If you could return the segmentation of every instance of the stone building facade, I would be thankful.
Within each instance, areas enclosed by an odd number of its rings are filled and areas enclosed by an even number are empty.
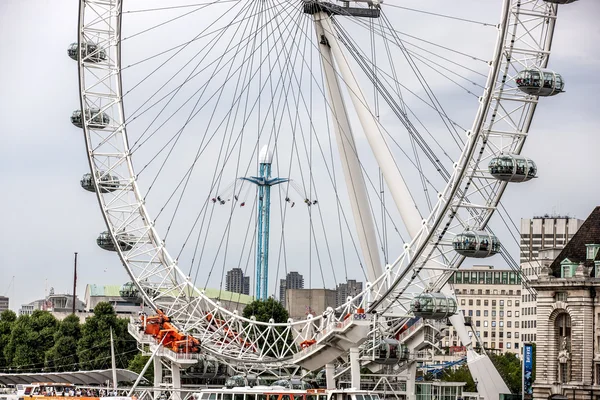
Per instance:
[[[578,232],[554,260],[544,260],[537,280],[532,281],[532,287],[537,290],[537,316],[536,379],[534,385],[533,399],[600,399],[600,300],[599,296],[600,292],[600,207],[597,207],[580,228]]]

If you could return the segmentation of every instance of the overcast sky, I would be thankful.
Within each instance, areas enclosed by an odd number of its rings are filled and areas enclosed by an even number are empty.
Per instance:
[[[88,168],[81,132],[70,125],[69,116],[78,105],[77,65],[65,55],[68,44],[76,39],[77,7],[73,0],[1,0],[0,5],[0,121],[0,166],[3,194],[0,198],[3,225],[0,235],[0,295],[10,295],[12,309],[16,310],[23,304],[43,297],[46,289],[53,287],[58,292],[72,292],[73,252],[79,252],[78,294],[82,299],[86,283],[121,284],[128,279],[116,255],[99,249],[94,242],[97,234],[105,228],[96,200],[79,186],[79,180]],[[567,84],[565,93],[550,99],[542,99],[524,151],[538,163],[540,177],[529,184],[511,186],[502,200],[515,221],[546,213],[565,214],[584,219],[600,201],[600,189],[598,185],[600,134],[600,108],[597,98],[600,91],[600,25],[596,24],[600,11],[600,1],[582,0],[577,3],[562,7],[554,41],[551,67],[564,75]],[[490,7],[490,21],[496,17],[499,1],[487,0],[480,8]],[[435,3],[448,4],[447,0],[421,2],[425,8]],[[432,34],[444,36],[445,30],[431,27]],[[410,5],[416,2],[390,2]],[[465,39],[460,45],[470,47]],[[14,285],[8,287],[14,276]]]

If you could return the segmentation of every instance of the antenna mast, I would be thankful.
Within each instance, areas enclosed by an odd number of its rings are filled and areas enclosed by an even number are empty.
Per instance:
[[[73,299],[72,310],[72,314],[76,314],[76,295],[77,275],[77,257],[78,253],[76,251],[74,254],[74,268],[73,289]]]

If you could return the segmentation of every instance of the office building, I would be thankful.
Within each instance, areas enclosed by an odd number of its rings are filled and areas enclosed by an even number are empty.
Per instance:
[[[0,296],[0,313],[9,309],[9,298],[4,296]]]
[[[226,277],[226,291],[248,295],[250,294],[250,277],[245,275],[241,268],[233,268],[227,272]]]
[[[303,276],[299,273],[295,271],[292,271],[287,274],[285,279],[280,279],[279,294],[279,299],[283,306],[286,307],[286,289],[304,289],[304,280]]]
[[[520,348],[521,279],[516,272],[506,269],[497,269],[492,266],[484,265],[470,268],[461,268],[450,278],[449,283],[455,292],[459,306],[466,318],[471,320],[472,332],[468,332],[472,339],[472,345],[477,347],[477,337],[484,348],[503,352],[511,352],[519,354]],[[453,328],[449,327],[449,335],[442,339],[442,346],[455,349],[466,344],[461,343]]]
[[[349,297],[353,298],[359,294],[363,291],[363,283],[355,280],[349,280],[345,283],[341,283],[337,285],[336,292],[336,307],[338,307],[346,302]]]

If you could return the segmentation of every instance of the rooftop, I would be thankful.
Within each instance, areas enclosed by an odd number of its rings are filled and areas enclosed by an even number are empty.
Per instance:
[[[555,259],[550,266],[553,276],[560,276],[561,261],[568,259],[574,263],[582,263],[592,271],[592,277],[594,274],[594,260],[586,260],[587,249],[586,244],[600,244],[600,206],[597,206],[592,212],[577,232]],[[600,251],[595,258],[596,261],[600,261]]]

